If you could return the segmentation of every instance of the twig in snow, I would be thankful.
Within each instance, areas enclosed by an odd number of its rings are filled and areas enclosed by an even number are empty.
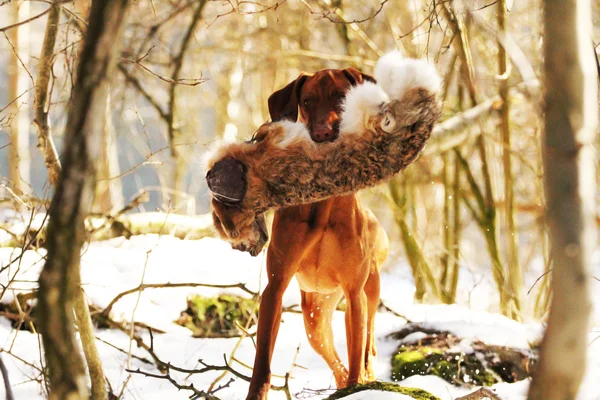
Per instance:
[[[122,353],[127,355],[128,353],[126,350],[122,349],[115,345],[97,336],[96,335],[95,339]],[[131,354],[131,357],[136,359],[146,364],[148,364],[153,365],[152,361],[151,361],[146,358],[138,356]]]
[[[118,397],[116,398],[119,400],[120,400],[123,398],[125,390],[127,386],[131,379],[132,375],[128,375],[124,382]]]
[[[195,394],[190,398],[196,399],[219,400],[219,398],[211,394],[201,390],[195,388],[192,382],[190,385],[181,384],[171,376],[168,372],[164,375],[156,374],[151,373],[142,371],[138,368],[137,370],[126,369],[127,372],[132,373],[139,374],[144,376],[153,378],[166,380],[168,381],[179,390],[184,390],[191,391]]]
[[[165,375],[154,374],[143,371],[140,369],[132,370],[126,369],[127,372],[139,374],[150,377],[167,380],[174,384],[179,390],[191,390],[196,394],[212,396],[212,394],[217,390],[221,390],[220,387],[210,392],[201,391],[195,388],[193,384],[187,385],[182,385],[175,381],[170,375],[170,370],[178,372],[185,373],[192,375],[195,374],[200,374],[212,371],[225,371],[229,372],[236,377],[250,383],[251,377],[248,376],[241,373],[232,367],[228,362],[225,353],[223,356],[224,361],[224,365],[211,365],[206,363],[202,360],[197,361],[204,367],[195,369],[188,369],[175,366],[169,362],[167,363],[157,359],[160,367],[164,368],[165,372]],[[271,385],[271,389],[277,391],[289,392],[289,385],[288,385],[290,374],[286,372],[284,385],[280,386],[275,385]],[[196,398],[214,399],[218,399],[214,397],[198,397]]]
[[[153,347],[147,345],[142,338],[138,334],[134,334],[132,338],[136,342],[137,346],[145,350],[152,358],[160,371],[163,372],[165,369],[161,366],[164,364],[157,356],[154,351]],[[108,316],[103,315],[100,313],[102,317],[102,322],[104,322],[112,328],[118,329],[129,336],[130,332],[129,327],[125,326],[123,323],[115,321]],[[151,337],[152,339],[152,330],[148,327]]]
[[[380,307],[381,307],[388,312],[389,312],[396,316],[406,320],[408,324],[414,322],[403,315],[401,314],[400,314],[386,305],[383,301],[384,300],[380,300]]]
[[[131,369],[131,361],[132,351],[133,337],[135,333],[134,317],[140,301],[142,292],[139,290],[137,299],[134,307],[131,314],[131,323],[129,335],[130,340],[129,343],[129,347],[127,363],[127,367]],[[158,244],[158,239],[156,245],[151,249],[146,252],[146,257],[142,273],[141,281],[140,285],[143,285],[144,280],[147,269],[147,265],[151,254],[154,249]],[[152,348],[152,342],[151,344],[151,350]]]
[[[14,396],[12,390],[9,379],[8,371],[1,356],[0,357],[0,369],[4,382],[6,393],[6,399],[9,400],[14,400]]]
[[[258,295],[246,287],[245,283],[218,285],[220,284],[209,284],[189,282],[190,283],[173,283],[151,284],[141,284],[137,287],[125,291],[116,296],[102,312],[103,316],[107,316],[116,302],[126,295],[147,289],[156,288],[166,288],[189,287],[203,287],[223,289],[236,288],[240,289],[253,296]]]

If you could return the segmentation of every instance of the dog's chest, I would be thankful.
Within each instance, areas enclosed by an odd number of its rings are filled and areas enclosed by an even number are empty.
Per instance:
[[[360,253],[362,259],[364,259],[364,248],[340,236],[336,230],[330,228],[324,230],[322,237],[313,250],[308,253],[300,262],[296,277],[300,287],[304,291],[326,294],[334,292],[349,275],[355,275],[362,267],[360,262],[355,262],[352,255]]]
[[[306,292],[315,292],[325,294],[333,293],[339,287],[339,283],[334,274],[332,274],[330,270],[326,268],[321,268],[316,264],[303,264],[295,275],[298,282],[300,289]]]

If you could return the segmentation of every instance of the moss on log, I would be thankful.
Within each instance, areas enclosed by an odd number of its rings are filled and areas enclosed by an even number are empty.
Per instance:
[[[354,385],[337,391],[325,399],[330,400],[342,399],[352,394],[359,392],[368,390],[386,392],[391,392],[403,394],[417,400],[440,400],[439,398],[422,389],[406,387],[401,386],[393,383],[387,382],[374,381],[369,383]]]

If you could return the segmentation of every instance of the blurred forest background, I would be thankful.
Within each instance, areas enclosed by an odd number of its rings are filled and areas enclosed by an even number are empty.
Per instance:
[[[392,240],[392,259],[406,254],[414,273],[417,300],[451,303],[455,301],[460,265],[489,269],[497,286],[499,311],[516,319],[544,316],[549,304],[547,276],[538,272],[534,288],[523,279],[540,254],[548,271],[550,265],[543,196],[541,140],[541,94],[542,40],[541,5],[539,0],[474,0],[470,1],[392,0],[344,1],[340,0],[276,1],[139,0],[133,4],[123,37],[123,48],[107,105],[110,117],[105,124],[94,213],[98,215],[120,215],[124,211],[158,211],[193,216],[209,212],[209,198],[202,168],[202,153],[218,138],[245,140],[268,118],[267,97],[303,72],[353,66],[371,74],[378,57],[395,48],[408,57],[425,58],[434,63],[444,78],[444,120],[468,110],[460,128],[437,133],[417,162],[388,185],[363,192],[363,200],[374,210]],[[62,150],[67,108],[89,7],[88,1],[44,1],[2,0],[0,8],[0,64],[0,193],[4,213],[9,207],[32,215],[47,211]],[[600,42],[598,24],[593,35],[595,50]],[[598,21],[600,6],[594,1],[594,22]],[[31,20],[14,28],[9,26]]]

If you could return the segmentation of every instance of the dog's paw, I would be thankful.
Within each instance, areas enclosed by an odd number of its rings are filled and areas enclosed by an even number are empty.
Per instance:
[[[240,235],[240,231],[238,229],[235,229],[231,230],[226,230],[226,234],[227,233],[229,237],[234,239],[239,237]]]

